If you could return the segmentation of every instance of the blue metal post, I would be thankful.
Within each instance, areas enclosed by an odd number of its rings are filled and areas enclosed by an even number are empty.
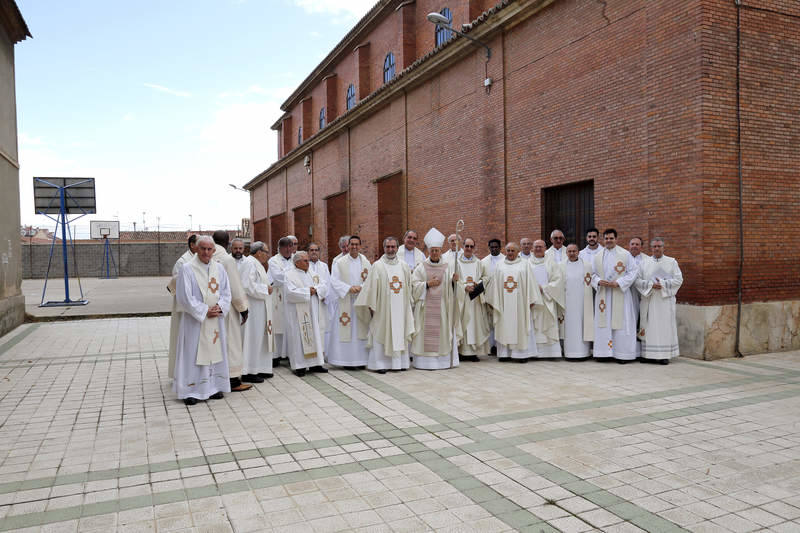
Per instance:
[[[70,301],[69,292],[68,269],[68,259],[67,246],[66,229],[67,221],[65,195],[65,188],[61,187],[59,191],[60,195],[60,213],[62,220],[62,256],[64,268],[65,298],[66,303]]]

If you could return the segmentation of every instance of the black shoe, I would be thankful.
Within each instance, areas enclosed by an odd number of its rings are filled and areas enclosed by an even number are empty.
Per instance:
[[[497,354],[497,348],[496,346],[492,346],[490,350],[490,355],[492,355],[496,356]]]
[[[669,363],[669,359],[661,359],[660,361],[659,359],[659,364],[664,365],[668,365]]]
[[[325,368],[321,366],[317,365],[317,366],[310,367],[308,370],[313,373],[328,373],[329,371]]]
[[[299,377],[304,377],[306,374],[306,370],[305,368],[301,368],[294,371],[294,374]]]
[[[515,359],[514,361],[518,363],[527,363],[528,361],[528,359]]]
[[[380,374],[386,374],[387,372],[387,370],[385,369],[384,369],[377,370],[377,373]]]
[[[627,364],[633,362],[633,360],[626,360],[616,359],[616,362],[619,364]]]
[[[186,398],[182,401],[186,404],[185,405],[189,406],[197,404],[198,400],[195,398],[194,398],[188,397],[190,398]]]
[[[242,382],[240,378],[230,378],[230,388],[233,390],[237,388],[241,385],[241,381]]]
[[[271,373],[258,373],[257,376],[264,379],[264,380],[269,379],[273,377],[273,374]]]
[[[365,365],[361,365],[361,366],[354,367],[358,370],[366,370],[366,366]]]
[[[400,371],[403,372],[408,370],[408,368],[401,368]]]
[[[512,359],[509,357],[500,357],[499,356],[498,361],[503,362],[508,362]]]
[[[265,379],[255,374],[247,374],[249,375],[244,375],[241,377],[241,381],[247,383],[263,383]]]
[[[223,392],[220,391],[210,396],[209,399],[213,400],[217,400],[225,398]]]
[[[281,359],[279,358],[273,358],[273,367],[279,367],[280,365]]]
[[[646,363],[648,362],[646,358],[641,357],[637,360],[641,363]]]

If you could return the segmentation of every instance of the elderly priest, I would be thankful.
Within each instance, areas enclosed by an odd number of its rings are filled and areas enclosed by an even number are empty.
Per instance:
[[[272,320],[273,307],[272,296],[273,290],[271,277],[265,268],[269,258],[268,250],[263,242],[257,241],[250,244],[250,256],[243,257],[240,263],[241,280],[248,299],[249,317],[243,328],[243,373],[242,380],[248,382],[259,383],[273,376],[274,334]]]
[[[544,304],[530,261],[519,257],[520,247],[512,242],[506,245],[506,257],[498,266],[490,279],[487,296],[487,301],[493,311],[493,319],[498,359],[502,361],[514,360],[525,363],[529,358],[538,356],[536,333],[534,326],[533,308]]]
[[[642,296],[640,307],[640,334],[643,338],[642,347],[642,360],[656,360],[662,364],[668,364],[670,358],[679,356],[679,350],[676,319],[676,294],[682,285],[683,277],[677,262],[674,258],[663,255],[664,243],[662,238],[656,237],[651,242],[652,256],[642,261],[642,269],[635,285]]]
[[[309,258],[307,252],[299,251],[292,256],[294,267],[285,272],[285,314],[284,333],[290,365],[295,374],[301,377],[305,375],[306,371],[328,373],[324,366],[324,327],[320,320],[324,304],[320,300],[327,296],[328,286],[324,280],[315,281],[309,271]]]
[[[546,243],[542,240],[536,240],[533,244],[533,254],[530,260],[534,276],[539,286],[543,304],[534,309],[534,325],[536,330],[538,357],[543,358],[561,358],[561,351],[558,317],[560,310],[564,308],[565,291],[563,274],[561,268],[554,258],[546,256]]]
[[[412,296],[414,303],[415,332],[411,346],[414,368],[429,370],[453,368],[459,364],[456,339],[454,339],[456,306],[453,283],[457,278],[454,273],[454,263],[443,261],[441,251],[446,237],[434,227],[423,238],[429,252],[429,257],[415,266],[412,277]]]
[[[458,276],[456,292],[458,299],[457,326],[460,330],[460,338],[458,351],[460,359],[477,362],[480,355],[489,355],[489,348],[490,316],[486,311],[484,291],[488,284],[488,274],[484,265],[475,254],[475,241],[471,238],[465,238],[463,253],[458,256]]]
[[[226,339],[225,316],[230,311],[231,295],[227,276],[224,267],[212,259],[215,249],[213,240],[206,235],[197,239],[197,254],[181,267],[176,283],[176,297],[183,310],[177,341],[173,391],[188,405],[195,405],[198,400],[221,399],[224,392],[230,392]]]
[[[410,365],[408,346],[414,332],[414,319],[412,310],[411,287],[411,272],[406,262],[398,257],[398,240],[394,237],[388,237],[383,241],[384,255],[374,263],[356,301],[355,306],[359,319],[370,322],[370,354],[367,368],[382,374],[389,370],[407,370]]]
[[[564,340],[564,356],[567,360],[574,361],[584,360],[590,358],[590,350],[594,332],[593,315],[593,290],[591,285],[592,273],[592,268],[590,264],[583,261],[579,256],[580,250],[576,244],[572,243],[566,246],[567,261],[560,264],[565,278],[565,308],[561,310],[559,319],[561,336]]]

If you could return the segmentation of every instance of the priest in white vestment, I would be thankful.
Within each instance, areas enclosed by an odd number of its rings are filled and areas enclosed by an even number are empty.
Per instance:
[[[287,353],[292,370],[298,376],[303,377],[307,371],[323,373],[329,372],[324,367],[324,329],[320,320],[324,303],[320,301],[327,295],[328,285],[323,279],[316,282],[309,270],[309,258],[306,252],[301,251],[295,253],[292,258],[294,268],[285,271],[285,325],[284,333],[287,345]]]
[[[274,350],[274,338],[272,320],[273,307],[272,300],[272,294],[273,290],[271,277],[265,269],[269,258],[268,250],[265,244],[259,240],[251,244],[250,255],[242,258],[240,270],[243,287],[248,298],[249,316],[243,327],[243,368],[242,382],[259,383],[273,377],[273,367],[272,362]]]
[[[186,405],[193,405],[202,400],[223,398],[223,393],[231,391],[228,366],[225,322],[224,317],[230,310],[231,295],[226,272],[223,266],[212,259],[215,249],[214,241],[209,236],[202,236],[197,240],[198,252],[180,268],[176,284],[176,297],[183,311],[177,342],[173,390]]]
[[[561,268],[554,260],[546,258],[546,243],[542,240],[538,240],[533,243],[533,256],[531,260],[531,266],[541,294],[543,305],[534,308],[534,326],[536,330],[537,349],[539,358],[558,358],[562,357],[558,318],[561,310],[565,307],[565,286]]]
[[[592,266],[579,258],[579,250],[577,244],[569,244],[566,248],[567,261],[560,264],[565,280],[565,307],[562,311],[560,316],[561,336],[564,341],[564,356],[567,360],[574,361],[587,360],[590,356],[591,343],[594,334],[592,274]]]
[[[278,253],[269,259],[269,266],[268,270],[273,280],[274,295],[273,300],[273,321],[275,340],[275,355],[273,359],[273,366],[279,366],[282,359],[286,359],[286,342],[284,336],[285,306],[284,304],[285,296],[284,292],[285,280],[285,272],[290,269],[295,268],[291,261],[293,244],[291,239],[288,237],[281,237],[278,242]]]
[[[595,255],[592,265],[593,270],[592,285],[597,291],[595,298],[594,336],[593,357],[600,359],[614,358],[618,363],[626,363],[636,359],[636,318],[632,293],[634,283],[638,275],[638,267],[628,251],[616,245],[617,232],[613,229],[607,229],[603,234],[605,246],[601,252]]]
[[[370,352],[367,368],[382,374],[389,370],[395,371],[408,369],[410,365],[408,347],[414,333],[414,319],[412,309],[411,272],[406,262],[398,257],[398,240],[392,236],[383,240],[384,255],[374,263],[355,303],[356,311],[360,319],[370,322],[370,332],[368,346]]]
[[[216,245],[213,259],[224,266],[229,282],[231,293],[231,304],[234,311],[229,313],[225,316],[226,324],[226,331],[227,353],[232,391],[245,391],[253,386],[241,382],[242,368],[242,326],[248,318],[247,297],[242,286],[238,268],[234,258],[227,253],[229,235],[227,231],[218,230],[213,233],[213,238]]]
[[[231,254],[230,254],[234,259],[238,267],[241,269],[242,262],[245,257],[244,252],[245,247],[243,239],[237,237],[237,238],[232,239],[230,244]]]
[[[173,266],[171,279],[167,286],[167,290],[173,297],[173,302],[170,319],[170,333],[168,355],[168,377],[173,378],[174,372],[175,358],[178,334],[183,311],[178,304],[176,296],[177,279],[182,266],[193,258],[196,253],[197,244],[196,246],[197,236],[193,233],[188,239],[188,250],[181,255]]]
[[[524,260],[530,260],[533,256],[532,252],[533,246],[533,241],[529,238],[525,237],[521,238],[519,242],[521,250],[519,256],[521,258]]]
[[[331,263],[331,267],[340,259],[348,254],[350,235],[344,235],[339,238],[338,243],[339,248],[341,252],[335,257],[334,257]],[[331,272],[334,270],[331,268]]]
[[[369,273],[371,266],[367,258],[360,251],[361,241],[359,236],[351,236],[348,245],[348,254],[334,263],[331,275],[330,288],[328,297],[330,321],[329,328],[330,332],[325,351],[328,364],[342,367],[348,370],[358,370],[366,368],[369,361],[368,339],[369,331],[369,318],[361,317],[356,313],[355,302]]]
[[[488,284],[488,274],[483,264],[474,254],[476,245],[472,238],[465,238],[464,243],[463,254],[459,255],[458,262],[458,277],[456,291],[458,299],[458,310],[456,317],[460,337],[458,349],[459,359],[475,362],[479,361],[479,356],[488,355],[490,350],[489,343],[490,320],[491,316],[486,312],[485,291]]]
[[[676,294],[682,284],[682,274],[677,262],[674,258],[663,255],[664,245],[663,239],[657,237],[651,241],[652,256],[643,261],[643,267],[635,286],[642,295],[640,317],[640,334],[643,333],[642,350],[642,360],[656,360],[662,364],[668,364],[670,358],[679,357],[679,349],[676,319]]]
[[[505,256],[501,252],[502,246],[500,240],[493,238],[488,241],[489,254],[481,260],[488,277],[487,291],[492,282],[494,272],[499,264],[505,260]],[[486,309],[489,316],[490,330],[489,342],[490,348],[490,353],[496,354],[496,346],[494,334],[494,323],[492,319],[492,309],[487,305]]]
[[[498,266],[490,280],[487,295],[487,302],[492,308],[498,359],[502,361],[514,360],[525,363],[529,358],[538,356],[536,333],[534,326],[534,306],[544,305],[530,261],[519,258],[519,246],[512,242],[506,245],[506,258]]]
[[[308,271],[315,283],[324,282],[326,286],[330,288],[330,272],[326,263],[320,260],[320,246],[313,242],[308,245],[309,267]],[[329,324],[329,303],[326,298],[320,298],[323,305],[320,310],[320,322],[324,332],[324,345],[327,346],[330,331]]]
[[[459,247],[458,236],[455,234],[451,234],[447,239],[448,246],[448,250],[442,254],[442,260],[448,263],[453,265],[455,268],[455,261],[457,253],[459,253]]]
[[[586,236],[587,246],[580,251],[580,258],[585,262],[592,264],[596,254],[603,250],[603,247],[599,245],[598,241],[599,239],[599,229],[592,227],[587,230]]]
[[[423,262],[417,265],[412,274],[412,296],[414,304],[415,333],[412,339],[411,348],[414,369],[434,370],[452,368],[459,365],[457,348],[458,334],[455,328],[456,303],[453,283],[457,281],[452,264],[443,261],[441,251],[446,237],[434,227],[425,236],[424,240],[429,252],[429,257]]]
[[[565,245],[565,238],[563,232],[558,229],[554,229],[550,235],[550,239],[553,244],[546,252],[546,257],[554,261],[558,264],[566,263],[567,259],[567,253]]]
[[[398,253],[400,257],[407,265],[412,273],[417,264],[422,262],[426,259],[424,254],[418,247],[417,249],[418,237],[416,231],[412,230],[407,230],[403,238],[404,243],[402,249]]]
[[[643,263],[649,256],[642,252],[643,242],[640,237],[634,237],[629,242],[629,251],[635,262],[639,270],[639,280],[641,278]],[[634,307],[637,318],[637,325],[638,326],[638,317],[640,317],[640,295],[638,290],[633,290],[632,293],[634,303]],[[641,346],[642,336],[637,333],[637,357],[641,356]],[[641,331],[641,327],[638,327],[636,331]]]

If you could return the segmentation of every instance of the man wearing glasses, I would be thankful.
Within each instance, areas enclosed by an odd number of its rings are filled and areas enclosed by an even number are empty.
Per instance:
[[[475,241],[471,238],[465,238],[463,246],[463,254],[459,256],[459,278],[457,282],[456,292],[458,301],[457,328],[460,328],[461,337],[458,349],[460,360],[477,362],[480,355],[488,355],[490,350],[489,341],[490,326],[489,321],[489,316],[486,310],[484,293],[488,280],[488,274],[483,263],[474,255],[475,247]]]
[[[545,253],[545,258],[553,261],[557,264],[566,262],[567,258],[566,249],[564,246],[565,237],[562,231],[558,229],[554,229],[550,234],[550,238],[552,245]]]

